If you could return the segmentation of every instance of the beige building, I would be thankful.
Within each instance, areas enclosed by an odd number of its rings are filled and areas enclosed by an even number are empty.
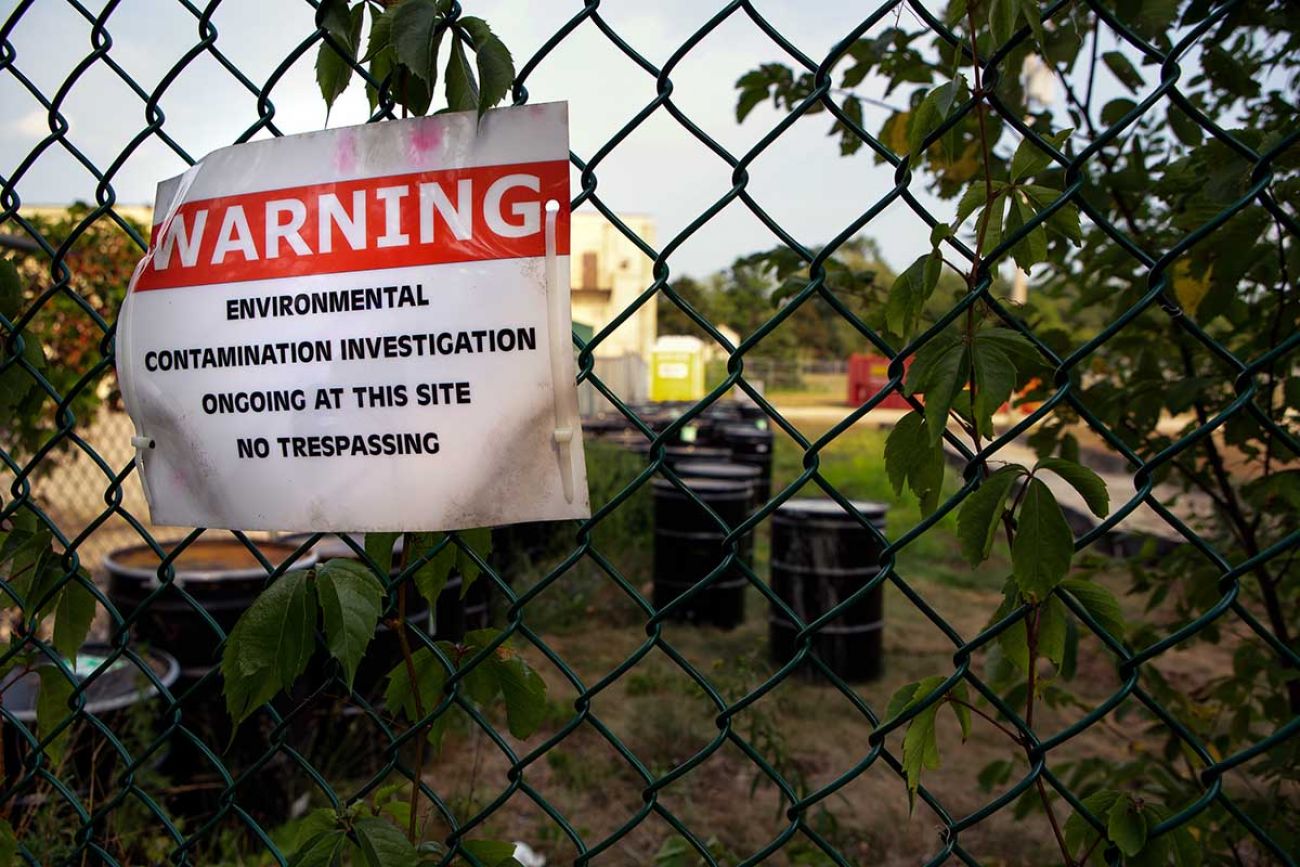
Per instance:
[[[599,332],[653,283],[653,262],[602,215],[594,211],[582,211],[571,215],[571,276],[573,320]],[[647,362],[651,356],[656,338],[657,318],[657,296],[650,299],[596,348],[596,357],[607,358],[634,355]],[[650,245],[655,243],[654,221],[648,216],[619,215],[626,225]]]

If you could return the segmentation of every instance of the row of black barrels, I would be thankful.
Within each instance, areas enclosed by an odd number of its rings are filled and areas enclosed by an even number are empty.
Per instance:
[[[793,498],[780,505],[771,516],[770,590],[779,601],[769,605],[769,645],[772,660],[780,666],[792,661],[806,642],[824,666],[842,679],[856,683],[880,676],[883,654],[883,594],[880,585],[869,586],[879,573],[886,507],[879,503],[852,501],[864,524],[831,499]],[[731,630],[743,622],[746,592],[753,569],[753,531],[747,532],[727,543],[728,534],[750,517],[755,506],[753,468],[734,464],[686,461],[675,466],[682,486],[661,478],[653,483],[655,525],[653,603],[673,620]],[[810,642],[800,641],[800,629],[836,608],[835,616],[811,632]],[[823,672],[808,660],[796,671],[816,680]]]
[[[770,499],[774,436],[763,408],[747,401],[718,401],[680,426],[664,449],[664,461],[690,493],[666,477],[653,481],[655,527],[653,601],[671,619],[730,630],[743,622],[746,591],[753,562],[754,530],[741,534],[729,544],[727,529],[734,529]],[[846,681],[864,681],[879,676],[882,667],[883,595],[878,584],[863,592],[879,573],[882,537],[867,527],[884,533],[885,505],[857,500],[852,503],[862,522],[830,499],[798,498],[784,502],[771,516],[771,589],[784,605],[770,604],[769,639],[772,659],[780,665],[791,661],[805,643],[785,607],[805,625],[849,601],[834,617],[811,632],[811,648],[823,665]],[[650,456],[650,442],[619,412],[583,420],[587,435]],[[639,405],[630,408],[653,432],[661,434],[694,405],[684,403]],[[798,668],[801,674],[816,677],[820,669],[809,663]]]
[[[700,414],[681,424],[665,445],[665,462],[670,466],[685,460],[708,461],[727,461],[757,468],[759,472],[754,484],[755,497],[758,503],[765,503],[770,496],[774,435],[768,418],[761,408],[752,403],[739,401],[716,401]],[[650,443],[625,414],[610,412],[583,420],[584,433],[591,438],[620,445],[648,458],[651,452]],[[630,407],[637,417],[656,434],[662,434],[694,405],[687,403],[657,403]]]

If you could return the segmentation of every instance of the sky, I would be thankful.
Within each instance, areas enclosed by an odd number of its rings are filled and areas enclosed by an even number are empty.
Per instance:
[[[893,186],[893,171],[866,152],[841,158],[837,140],[826,136],[831,120],[824,114],[801,119],[750,167],[750,193],[802,242],[814,246],[831,238]],[[731,169],[660,108],[613,151],[597,170],[599,195],[614,211],[653,216],[660,246],[731,189]],[[544,59],[527,81],[531,102],[569,101],[572,149],[585,160],[655,97],[655,80],[620,52],[592,22],[584,22]],[[767,102],[740,125],[735,121],[735,80],[760,63],[785,59],[781,50],[740,11],[713,30],[672,72],[674,104],[736,155],[745,151],[783,117]],[[194,158],[230,143],[257,118],[255,98],[206,52],[185,68],[160,98],[167,132]],[[313,27],[313,8],[303,0],[225,0],[213,15],[218,48],[256,84],[265,83]],[[110,56],[149,92],[198,39],[198,20],[176,0],[124,0],[109,18]],[[146,123],[144,102],[100,61],[86,67],[64,96],[60,107],[70,126],[67,138],[100,167],[111,165]],[[51,98],[92,49],[92,25],[64,0],[36,0],[11,30],[15,67]],[[659,66],[722,5],[721,0],[610,0],[599,7],[607,23],[637,50]],[[707,275],[728,265],[735,257],[776,245],[776,238],[739,202],[734,202],[686,241],[669,259],[673,274]],[[487,19],[513,52],[518,68],[583,5],[573,0],[461,0],[467,12]],[[865,4],[836,0],[756,0],[755,6],[805,53],[818,58],[861,19]],[[9,178],[49,130],[47,113],[11,74],[0,72],[0,171]],[[17,188],[25,204],[59,204],[94,198],[95,179],[72,157],[56,145],[25,170]],[[315,46],[280,75],[271,92],[277,126],[286,134],[321,129],[326,112],[314,78]],[[112,181],[120,203],[149,203],[156,182],[181,172],[186,163],[154,137],[136,148]],[[864,233],[878,239],[886,261],[899,269],[928,248],[928,229],[900,202],[873,220]],[[330,127],[363,122],[368,106],[356,79],[328,118]],[[883,109],[868,109],[866,127],[876,130],[886,116]],[[859,90],[883,97],[882,81],[869,78]],[[16,0],[0,0],[0,20],[9,18]],[[88,0],[92,15],[104,7],[104,0]],[[942,213],[952,209],[921,194]]]

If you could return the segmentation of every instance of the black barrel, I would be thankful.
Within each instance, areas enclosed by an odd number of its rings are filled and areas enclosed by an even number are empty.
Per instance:
[[[713,479],[747,483],[756,487],[762,473],[759,468],[751,465],[712,460],[685,460],[675,465],[674,469],[679,475],[697,478]]]
[[[601,413],[593,416],[585,417],[582,421],[582,427],[585,439],[600,439],[618,435],[629,430],[631,424],[627,418],[620,413]]]
[[[113,787],[123,765],[120,754],[105,734],[85,717],[93,716],[119,739],[133,756],[147,748],[161,727],[166,703],[149,677],[129,656],[118,656],[85,687],[83,715],[73,722],[67,748],[71,772],[57,769],[62,780],[83,796],[92,789],[100,793]],[[5,709],[31,732],[39,734],[36,725],[40,678],[38,669],[53,664],[43,658],[34,670],[10,671],[0,682],[0,698]],[[30,744],[13,725],[4,726],[3,747],[6,786],[16,784],[32,758]],[[175,658],[159,650],[135,648],[135,654],[162,686],[171,691],[181,671]],[[83,645],[74,664],[68,663],[78,684],[103,667],[114,651],[106,645]],[[20,808],[29,804],[21,795],[16,801]],[[147,721],[138,718],[146,714]]]
[[[656,479],[653,483],[655,526],[653,603],[658,608],[662,608],[683,594],[717,567],[726,554],[723,542],[725,534],[708,514],[667,479]],[[674,611],[674,619],[732,629],[743,621],[744,594],[747,580],[743,572],[733,566],[713,579],[711,585]],[[732,528],[749,516],[754,491],[748,482],[690,477],[682,480],[696,496],[712,509]],[[739,554],[744,563],[752,562],[752,534],[746,534],[740,542]]]
[[[671,468],[675,469],[683,462],[689,461],[694,462],[724,462],[730,459],[732,454],[729,449],[720,447],[696,445],[680,445],[678,446],[668,446],[665,450],[665,463]]]
[[[755,486],[755,495],[758,506],[766,503],[770,496],[774,437],[772,430],[766,427],[759,427],[751,423],[728,423],[719,426],[711,435],[710,445],[726,447],[732,451],[732,461],[756,467],[760,470],[760,476]]]
[[[182,681],[203,676],[218,660],[218,638],[185,595],[191,597],[227,634],[267,583],[267,573],[261,562],[239,541],[232,538],[201,538],[188,545],[172,563],[176,578],[155,598],[148,598],[158,590],[160,559],[150,546],[138,545],[113,551],[103,559],[109,578],[108,597],[124,616],[129,616],[148,599],[133,627],[136,637],[173,655],[180,663]],[[299,545],[265,541],[254,543],[262,556],[275,567],[291,558]],[[308,551],[295,561],[292,568],[309,568],[317,563],[317,554]],[[177,543],[164,543],[161,547],[169,552]]]
[[[776,595],[806,624],[835,607],[878,574],[882,547],[877,538],[831,499],[792,499],[781,505],[772,516],[771,586]],[[878,677],[882,669],[883,599],[881,588],[876,587],[815,633],[811,648],[830,669],[847,681],[860,682]],[[770,642],[773,661],[786,664],[796,653],[796,626],[773,604],[770,617]],[[852,506],[878,530],[884,531],[886,504],[854,501]],[[817,668],[804,664],[799,673],[816,678]]]
[[[232,538],[202,538],[188,545],[172,563],[175,578],[156,598],[148,599],[158,588],[159,557],[149,546],[141,545],[113,551],[103,559],[109,576],[109,598],[126,618],[140,609],[134,627],[135,637],[168,652],[179,661],[180,676],[174,689],[183,727],[174,733],[162,772],[185,783],[168,804],[179,816],[207,817],[221,807],[226,771],[237,778],[248,771],[234,791],[238,802],[260,823],[280,824],[289,818],[293,802],[306,791],[290,756],[278,749],[266,760],[274,745],[276,725],[267,714],[257,713],[233,731],[222,692],[217,637],[199,611],[180,593],[182,588],[227,634],[266,584],[267,571],[240,541]],[[260,554],[275,567],[288,560],[299,546],[278,542],[255,542]],[[315,566],[316,554],[309,551],[293,563],[294,569]],[[213,746],[224,769],[215,765],[195,740]],[[164,543],[163,549],[169,551],[176,543]]]

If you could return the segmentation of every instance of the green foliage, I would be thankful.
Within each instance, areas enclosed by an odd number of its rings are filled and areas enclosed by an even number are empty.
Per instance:
[[[902,417],[892,430],[885,444],[885,468],[895,492],[900,494],[905,484],[919,499],[923,514],[932,513],[938,506],[944,475],[943,446],[930,434],[927,417],[913,411]]]
[[[345,683],[351,689],[357,667],[374,634],[382,610],[385,591],[383,586],[364,565],[348,559],[335,559],[325,563],[317,572],[315,587],[322,614],[328,650],[343,666]]]
[[[65,723],[72,713],[69,706],[74,687],[72,680],[56,666],[47,664],[37,667],[40,684],[37,700],[37,730],[42,739],[48,738]],[[55,767],[61,764],[69,742],[70,728],[65,726],[45,747],[45,753]]]
[[[1125,621],[1118,601],[1112,593],[1102,585],[1076,578],[1067,578],[1060,582],[1059,588],[1072,596],[1107,633],[1117,639],[1122,639],[1125,633]]]
[[[92,421],[101,405],[119,406],[116,384],[107,372],[85,379],[87,371],[101,359],[105,332],[116,315],[149,232],[147,227],[119,215],[129,232],[105,215],[89,222],[91,207],[79,201],[59,211],[24,213],[24,219],[50,246],[60,249],[67,278],[58,291],[50,292],[56,282],[44,252],[15,251],[9,258],[0,258],[0,354],[0,430],[13,457],[29,456],[49,441],[56,425],[56,408],[61,400],[70,414],[57,419],[58,425]],[[9,326],[29,314],[39,298],[39,313],[28,318],[19,335],[12,335]],[[57,458],[73,446],[74,437],[61,437],[51,455]],[[36,470],[38,474],[58,464],[57,460],[42,459]],[[43,377],[57,396],[51,395],[35,376]]]
[[[359,3],[349,11],[346,0],[325,0],[320,7],[321,25],[329,37],[342,48],[342,52],[332,47],[328,41],[323,42],[319,50],[316,63],[317,81],[326,104],[327,116],[335,101],[346,89],[352,77],[352,68],[360,43],[361,28],[365,15],[365,3]]]
[[[931,703],[909,720],[903,740],[903,765],[909,793],[909,803],[913,803],[914,795],[919,785],[922,771],[940,768],[940,759],[936,728],[937,717],[940,706],[946,703],[952,707],[961,727],[963,739],[969,734],[971,721],[968,709],[954,700],[966,702],[965,686],[959,684],[938,700]],[[937,675],[904,685],[896,690],[888,703],[883,722],[893,721],[929,699],[944,682],[945,678]]]
[[[1049,487],[1039,479],[1031,478],[1027,484],[1021,504],[1016,514],[1017,529],[1011,549],[1015,580],[1022,594],[1032,599],[1043,600],[1067,574],[1073,552],[1073,535],[1061,509]]]
[[[307,571],[298,570],[285,573],[258,596],[236,623],[227,639],[222,658],[222,670],[227,709],[236,724],[241,722],[260,706],[291,685],[306,668],[314,646],[314,629],[316,618],[316,602]]]
[[[959,75],[952,80],[931,90],[925,95],[916,111],[911,115],[908,131],[908,154],[919,155],[925,142],[947,121],[953,116],[954,112],[969,96],[969,90],[964,76]]]
[[[890,288],[886,310],[886,320],[890,330],[906,339],[914,336],[926,303],[938,285],[942,267],[942,256],[937,250],[919,258],[901,273]]]
[[[500,641],[500,630],[484,629],[468,633],[461,642],[436,641],[437,650],[456,668],[465,672],[463,683],[470,699],[484,709],[500,704],[505,712],[509,730],[516,738],[525,739],[532,735],[547,716],[546,683],[523,657]],[[388,673],[385,695],[387,706],[414,724],[423,725],[427,716],[444,700],[444,691],[449,670],[430,648],[422,648],[413,654],[411,669],[404,660]],[[449,720],[450,709],[435,718],[428,733],[428,740],[439,748]],[[489,647],[494,648],[480,660],[475,659]]]
[[[1099,518],[1109,515],[1109,492],[1104,482],[1094,471],[1075,462],[1059,458],[1048,457],[1041,460],[1036,465],[1035,472],[1041,469],[1053,472],[1072,486],[1084,499],[1090,510]]]
[[[506,98],[516,73],[510,51],[482,18],[458,15],[459,9],[447,0],[401,0],[385,3],[361,0],[350,6],[348,0],[327,0],[320,9],[321,27],[333,40],[322,42],[317,59],[318,82],[328,110],[349,85],[354,65],[368,64],[366,88],[372,112],[389,99],[409,114],[420,116],[428,113],[438,81],[441,49],[444,40],[451,41],[445,68],[441,71],[447,111],[475,111],[479,116]],[[366,5],[371,8],[371,24],[364,54],[358,55]]]
[[[1005,512],[1006,502],[1014,484],[1025,475],[1025,468],[1018,465],[1008,465],[991,474],[963,503],[958,516],[958,534],[964,556],[975,566],[987,559],[992,548],[999,524]]]
[[[13,864],[18,852],[18,843],[13,826],[8,819],[0,819],[0,864],[6,867]]]

